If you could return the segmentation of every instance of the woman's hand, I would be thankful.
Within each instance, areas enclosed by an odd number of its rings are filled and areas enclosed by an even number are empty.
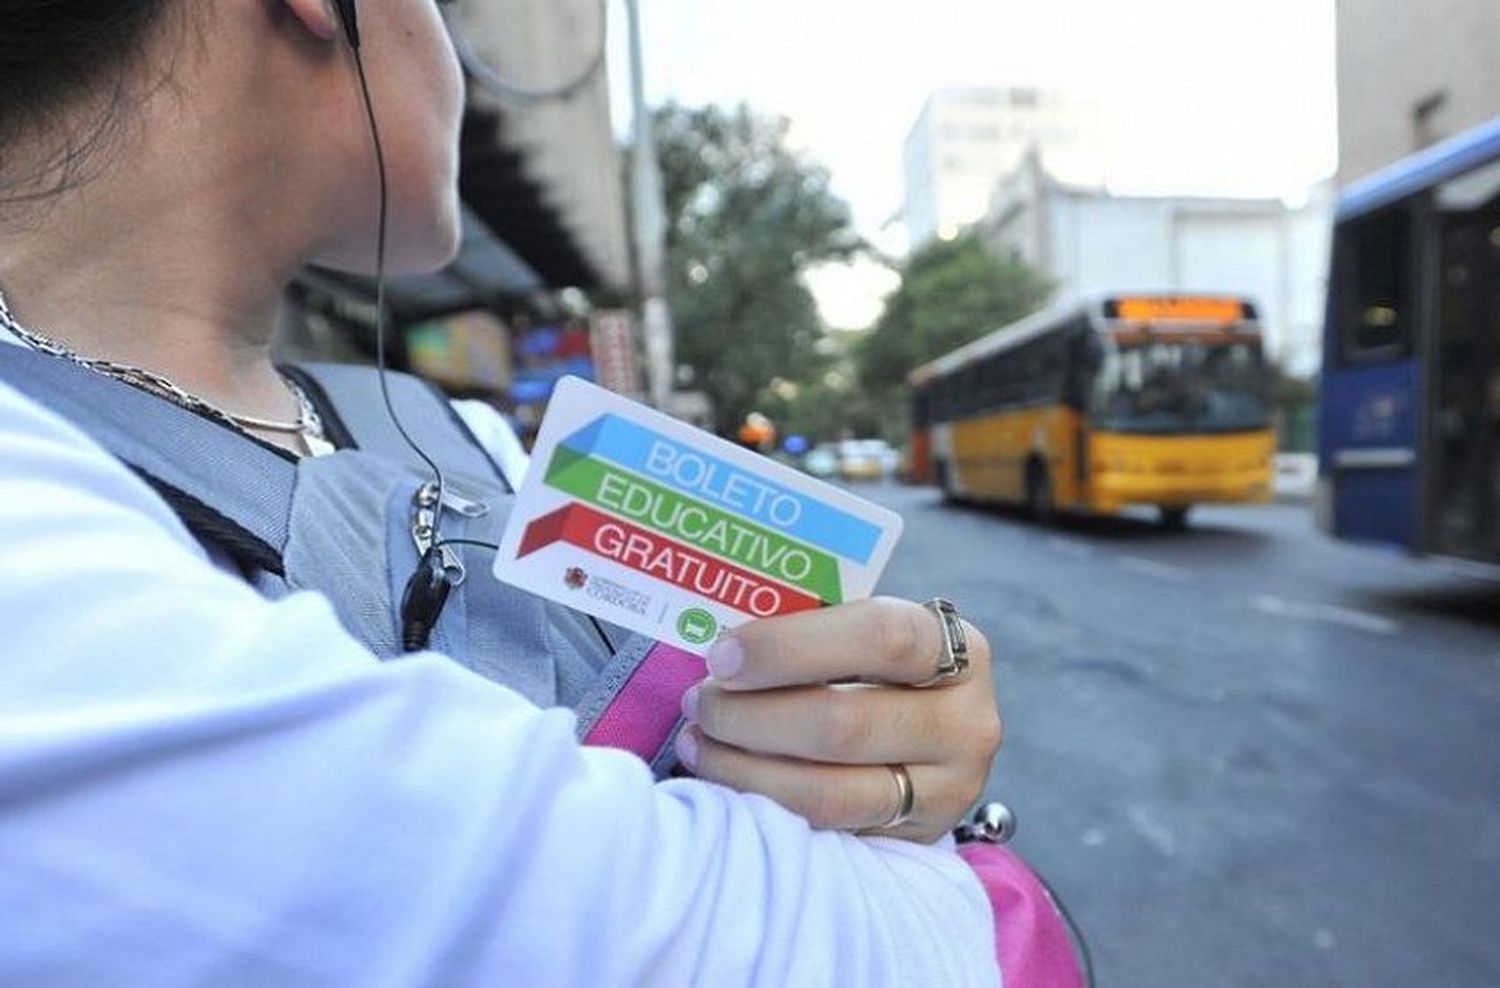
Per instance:
[[[880,598],[746,624],[715,645],[708,658],[711,679],[684,696],[684,712],[690,723],[678,737],[678,756],[697,776],[744,791],[765,794],[823,829],[866,830],[880,827],[895,816],[901,793],[889,764],[906,766],[916,795],[912,816],[906,824],[879,833],[929,843],[954,828],[981,794],[1003,735],[991,671],[991,650],[983,635],[965,622],[970,664],[967,673],[924,689],[911,688],[932,678],[943,655],[943,633],[938,617],[928,608],[902,599]]]

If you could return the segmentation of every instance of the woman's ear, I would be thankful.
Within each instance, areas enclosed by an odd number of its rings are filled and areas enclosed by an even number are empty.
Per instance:
[[[344,29],[335,0],[276,0],[286,8],[303,28],[319,40],[331,41],[338,37]]]

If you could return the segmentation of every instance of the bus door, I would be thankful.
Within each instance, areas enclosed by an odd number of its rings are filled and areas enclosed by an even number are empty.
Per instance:
[[[1500,561],[1500,163],[1491,164],[1437,187],[1433,199],[1437,251],[1435,328],[1429,369],[1432,403],[1428,435],[1430,444],[1427,521],[1431,551],[1481,560]]]
[[[1320,429],[1323,476],[1331,502],[1326,505],[1334,533],[1341,537],[1421,548],[1419,442],[1421,430],[1421,374],[1416,358],[1420,264],[1419,244],[1412,202],[1407,201],[1340,224],[1336,234],[1330,293]]]

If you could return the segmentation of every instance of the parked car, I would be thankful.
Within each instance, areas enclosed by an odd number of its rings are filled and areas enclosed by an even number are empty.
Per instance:
[[[838,474],[846,481],[865,481],[885,479],[893,475],[899,463],[899,455],[885,440],[873,439],[847,440],[838,444]]]
[[[808,473],[816,477],[825,478],[836,476],[839,472],[839,457],[836,447],[828,445],[820,445],[807,452],[802,461],[802,467]]]

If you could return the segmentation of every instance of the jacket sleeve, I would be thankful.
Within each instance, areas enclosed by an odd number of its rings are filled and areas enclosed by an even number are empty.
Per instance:
[[[988,905],[974,877],[946,851],[816,831],[768,801],[689,780],[655,784],[637,759],[576,745],[569,712],[539,708],[435,655],[381,665],[344,633],[321,598],[302,594],[271,604],[208,564],[163,504],[140,482],[68,426],[0,385],[0,889],[0,984],[444,984],[981,985],[997,983]]]

